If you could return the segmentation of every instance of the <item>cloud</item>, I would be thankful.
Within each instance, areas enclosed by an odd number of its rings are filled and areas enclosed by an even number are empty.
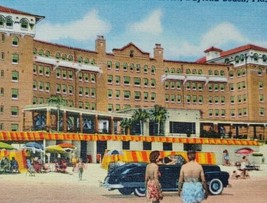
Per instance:
[[[180,57],[195,57],[199,58],[199,57],[203,56],[203,51],[212,46],[214,46],[218,48],[227,47],[227,45],[235,43],[240,44],[244,44],[249,42],[249,41],[233,24],[229,23],[222,23],[207,31],[207,33],[203,34],[199,43],[197,44],[193,44],[188,41],[184,41],[177,43],[170,43],[169,46],[168,55],[171,57],[179,58]]]
[[[49,23],[39,24],[37,28],[36,36],[35,38],[46,41],[53,41],[65,39],[70,39],[78,41],[95,40],[96,36],[99,35],[104,35],[110,31],[111,29],[111,25],[103,20],[98,16],[98,12],[96,10],[92,10],[85,14],[83,18],[75,21],[71,21],[60,24]]]
[[[163,15],[161,10],[160,9],[156,9],[158,10],[154,10],[148,17],[143,20],[139,22],[136,22],[128,26],[129,31],[131,32],[140,33],[159,34],[163,33],[162,23],[161,21],[162,15]]]

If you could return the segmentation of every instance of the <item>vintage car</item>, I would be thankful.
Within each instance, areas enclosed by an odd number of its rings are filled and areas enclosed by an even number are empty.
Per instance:
[[[137,196],[141,197],[145,196],[145,185],[144,181],[145,177],[145,171],[147,163],[127,163],[125,164],[112,169],[114,170],[109,172],[101,186],[106,188],[109,190],[114,190],[118,189],[119,192],[124,195],[129,195],[133,193]],[[203,167],[210,194],[214,195],[218,195],[222,193],[223,189],[228,186],[229,173],[221,170],[218,165],[202,165]],[[168,165],[163,164],[158,166],[161,174],[160,179],[161,186],[163,191],[178,191],[178,178],[181,167],[182,164]]]

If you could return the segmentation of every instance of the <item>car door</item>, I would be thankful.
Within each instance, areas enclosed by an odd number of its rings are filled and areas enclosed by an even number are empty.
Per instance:
[[[175,165],[161,165],[160,164],[159,169],[161,175],[159,179],[163,190],[168,191],[170,191],[177,190],[178,184],[178,178],[180,171],[180,167]]]

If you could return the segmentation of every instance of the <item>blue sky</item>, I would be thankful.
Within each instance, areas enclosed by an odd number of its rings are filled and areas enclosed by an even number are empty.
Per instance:
[[[196,2],[199,0],[52,0],[1,0],[0,5],[46,17],[38,25],[36,39],[57,43],[69,46],[91,50],[95,50],[95,40],[97,35],[102,35],[106,38],[107,48],[107,52],[111,52],[113,48],[120,48],[131,42],[146,52],[150,52],[153,58],[153,49],[156,43],[160,43],[164,49],[164,59],[176,60],[193,61],[204,55],[203,51],[211,46],[215,46],[224,50],[228,50],[237,46],[241,46],[249,43],[265,47],[267,47],[267,40],[266,36],[267,26],[267,2],[256,2],[252,0],[248,0],[248,2],[235,2],[239,0],[219,0],[215,1],[203,0]]]

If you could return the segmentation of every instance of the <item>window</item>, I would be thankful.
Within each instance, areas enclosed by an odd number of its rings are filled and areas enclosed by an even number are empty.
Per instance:
[[[23,19],[22,18],[20,22],[21,24],[21,29],[24,30],[28,30],[29,24],[28,20],[24,18]]]
[[[198,86],[198,90],[201,91],[203,90],[203,84],[202,83],[198,83],[197,86]]]
[[[114,110],[119,111],[120,109],[120,104],[116,104],[115,108],[117,108]]]
[[[143,70],[144,68],[144,73],[147,73],[148,71],[148,66],[146,65],[145,64]]]
[[[221,104],[225,104],[225,96],[221,96]]]
[[[4,96],[4,88],[2,86],[0,89],[0,96]]]
[[[193,95],[192,98],[193,103],[196,103],[197,101],[197,96],[195,95]]]
[[[90,105],[89,102],[85,102],[85,109],[88,109],[86,110],[90,109]]]
[[[13,37],[12,42],[13,47],[14,46],[18,46],[19,42],[19,41],[18,37]]]
[[[74,102],[70,100],[69,102],[68,100],[68,105],[69,107],[73,107],[74,106]]]
[[[175,89],[175,82],[171,81],[173,82],[170,82],[170,85],[171,89]]]
[[[241,103],[242,101],[241,95],[238,95],[237,97],[238,103]]]
[[[144,85],[145,87],[149,85],[149,82],[147,78],[144,78]]]
[[[63,84],[62,87],[62,93],[65,94],[67,93],[67,85]]]
[[[123,70],[126,71],[127,71],[128,67],[128,65],[129,64],[125,63],[123,65]]]
[[[82,109],[83,107],[83,103],[84,102],[80,101],[78,103],[78,108]]]
[[[0,27],[4,27],[5,22],[5,18],[2,16],[0,16]]]
[[[134,71],[135,65],[132,63],[130,66],[130,71]]]
[[[84,62],[85,64],[89,64],[89,59],[87,58],[85,58]]]
[[[56,78],[60,78],[61,76],[61,70],[60,69],[56,69]]]
[[[246,89],[246,85],[245,81],[242,81],[242,88],[245,89]]]
[[[209,96],[209,102],[211,105],[213,101],[213,97],[211,96]]]
[[[12,99],[18,99],[19,91],[18,89],[14,88],[12,88]]]
[[[173,73],[171,74],[175,73],[175,68],[171,68],[170,73]]]
[[[129,99],[130,97],[130,91],[124,91],[124,99]]]
[[[148,92],[145,92],[143,93],[144,97],[144,101],[147,101],[149,96]]]
[[[214,90],[217,91],[219,90],[219,85],[218,84],[214,84]]]
[[[110,69],[112,68],[112,63],[113,62],[109,61],[107,63],[107,68]]]
[[[13,21],[11,17],[9,15],[6,19],[6,24],[7,28],[12,28],[13,26]]]
[[[191,86],[190,82],[186,82],[186,89],[190,90]]]
[[[33,90],[37,90],[37,81],[33,81]]]
[[[43,91],[44,87],[44,83],[40,81],[39,84],[39,90],[42,91]]]
[[[2,61],[3,60],[5,59],[5,53],[3,52],[1,52],[1,57],[0,55]]]
[[[186,102],[189,103],[191,102],[191,97],[192,96],[188,95],[186,97]]]
[[[134,80],[134,85],[139,86],[140,86],[141,82],[141,79],[137,77],[135,77]]]
[[[136,72],[140,72],[141,67],[140,64],[137,64],[136,67]]]
[[[259,89],[263,89],[263,82],[261,81],[258,82]]]
[[[116,85],[119,85],[120,83],[120,76],[115,76],[115,81]]]
[[[88,73],[84,73],[84,80],[85,82],[89,82],[89,77]]]
[[[18,116],[19,112],[19,108],[16,106],[11,106],[11,116]]]
[[[141,98],[141,92],[137,91],[135,91],[135,100],[140,100]]]
[[[230,78],[234,77],[234,73],[231,69],[231,71],[229,71],[229,76]]]
[[[121,63],[117,62],[115,64],[115,69],[118,70],[120,69],[120,64]]]
[[[217,70],[215,70],[214,73],[215,76],[218,76],[219,75],[219,71]]]
[[[214,103],[217,104],[219,103],[219,98],[220,97],[216,96],[214,98]]]
[[[0,123],[0,130],[4,130],[4,124],[2,123]]]
[[[207,111],[209,112],[209,116],[212,117],[213,115],[213,111],[214,110],[210,109]]]
[[[232,109],[230,111],[231,116],[234,117],[235,117],[235,111],[236,110]]]
[[[69,94],[71,94],[72,96],[73,92],[73,86],[68,86]]]
[[[17,54],[12,54],[12,63],[14,64],[18,64],[19,60],[19,55]]]
[[[181,89],[181,82],[179,81],[175,83],[177,84],[176,85],[177,89]]]
[[[82,96],[83,94],[83,87],[79,87],[79,96]]]
[[[57,93],[61,93],[61,86],[62,85],[58,84],[56,86],[56,91]]]
[[[45,74],[46,76],[50,76],[51,71],[49,67],[45,67]]]
[[[169,102],[169,95],[167,95],[169,94],[165,95],[165,102]]]
[[[91,91],[91,97],[95,97],[96,93],[96,92],[95,88],[92,88]]]
[[[204,96],[200,95],[198,97],[198,103],[201,104],[203,103],[203,97]]]
[[[208,75],[213,75],[213,71],[212,70],[208,70]]]
[[[48,82],[46,83],[45,84],[45,91],[48,92],[50,91],[50,83]]]
[[[12,71],[12,81],[18,81],[19,79],[19,72],[17,71]]]
[[[112,98],[112,90],[110,89],[108,89],[108,98]]]
[[[73,56],[71,55],[69,55],[68,58],[69,61],[73,61]]]
[[[90,74],[90,78],[92,83],[95,83],[96,79],[96,75],[94,74]]]
[[[220,90],[223,91],[225,90],[225,84],[220,84]]]
[[[225,117],[225,109],[221,109],[221,116],[224,117]]]
[[[219,115],[219,109],[215,109],[215,116],[218,117]]]
[[[262,68],[259,68],[258,71],[258,75],[261,76],[263,71],[262,72]]]
[[[208,88],[210,92],[211,91],[213,90],[213,85],[212,84],[208,84]]]
[[[177,95],[177,103],[181,103],[182,99],[182,96],[181,95]]]
[[[155,87],[156,83],[155,79],[151,79],[151,87]]]
[[[156,93],[152,92],[151,95],[151,101],[155,101],[156,97]]]
[[[163,82],[165,83],[165,89],[169,89],[169,82],[167,81]]]
[[[113,76],[112,75],[108,75],[108,84],[112,84],[113,80]]]
[[[113,104],[108,104],[108,111],[113,111]]]
[[[124,84],[126,85],[130,84],[130,77],[128,76],[124,76]]]
[[[116,90],[115,92],[116,96],[116,98],[120,98],[120,90]]]
[[[232,82],[230,85],[229,83],[230,91],[234,91],[234,84]]]
[[[196,90],[196,83],[194,82],[192,82],[192,89],[195,90]]]
[[[242,116],[243,110],[242,109],[238,109],[238,116]]]
[[[11,131],[18,131],[19,125],[17,124],[11,123]]]
[[[61,55],[58,51],[55,56],[57,58],[55,59],[60,59],[61,57]]]
[[[39,75],[43,75],[44,71],[44,67],[43,66],[39,66],[38,69]]]
[[[243,102],[246,102],[247,100],[247,95],[243,95]]]
[[[260,94],[259,97],[259,101],[262,102],[264,101],[264,95]]]
[[[155,66],[152,66],[151,69],[151,73],[154,74],[155,74],[156,70]]]
[[[66,70],[62,70],[62,78],[65,79],[67,78],[67,71]]]
[[[247,109],[245,108],[243,108],[243,115],[246,116],[247,116]]]
[[[4,105],[0,105],[0,115],[2,115],[4,111]]]
[[[83,61],[83,57],[79,56],[81,57],[78,57],[78,63],[82,63]]]
[[[46,57],[50,57],[50,53],[47,49],[45,52],[45,55]]]
[[[79,71],[78,76],[79,81],[82,81],[83,77],[83,73],[81,71],[80,73]]]
[[[235,96],[231,96],[230,98],[231,104],[234,104],[235,102]]]

